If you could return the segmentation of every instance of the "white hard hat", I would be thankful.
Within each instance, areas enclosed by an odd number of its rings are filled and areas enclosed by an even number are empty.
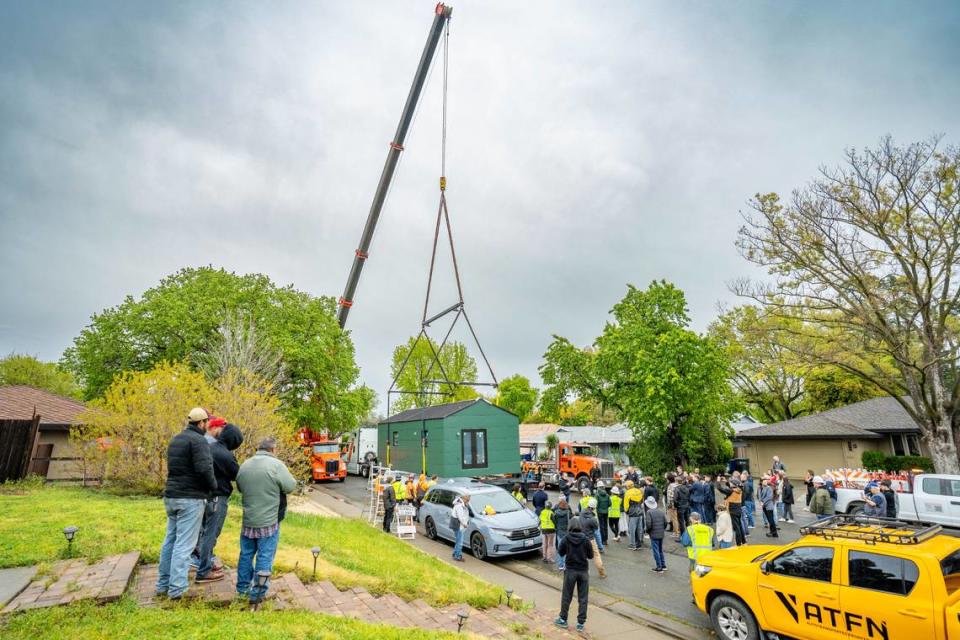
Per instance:
[[[813,480],[812,480],[814,484],[824,484],[824,479],[820,476],[814,476]]]

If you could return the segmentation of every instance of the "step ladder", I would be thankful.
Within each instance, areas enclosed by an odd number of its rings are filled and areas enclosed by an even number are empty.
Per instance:
[[[391,470],[389,466],[382,466],[372,465],[370,468],[368,488],[370,495],[367,508],[368,512],[368,522],[374,526],[382,522],[384,515],[384,509],[381,497],[381,492],[378,488],[379,483],[384,475]]]

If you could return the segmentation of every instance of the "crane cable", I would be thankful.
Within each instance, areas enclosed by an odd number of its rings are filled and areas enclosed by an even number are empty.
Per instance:
[[[445,170],[446,156],[447,120],[448,88],[448,60],[450,25],[450,20],[448,19],[445,26],[443,53],[443,70],[442,93],[442,129],[441,152],[441,167],[440,188],[441,192],[445,191],[446,185],[446,174]]]

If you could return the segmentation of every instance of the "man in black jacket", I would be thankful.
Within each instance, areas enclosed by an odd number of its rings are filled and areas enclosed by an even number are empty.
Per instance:
[[[674,532],[674,536],[678,539],[689,524],[689,518],[691,511],[690,504],[690,478],[681,478],[678,485],[674,491],[674,503],[680,528],[679,531]]]
[[[193,408],[189,414],[187,427],[172,439],[167,449],[167,478],[164,493],[164,503],[167,516],[166,536],[161,550],[158,580],[155,588],[158,595],[165,595],[174,600],[180,599],[189,586],[188,579],[190,556],[197,543],[206,500],[218,486],[209,444],[204,437],[209,420],[207,412],[201,408]]]
[[[593,546],[585,534],[583,524],[579,517],[575,517],[570,521],[567,535],[559,545],[558,553],[565,557],[565,565],[560,614],[554,624],[563,628],[568,628],[567,620],[575,586],[576,586],[578,602],[577,629],[583,630],[587,615],[589,584],[589,562],[594,556]]]
[[[210,447],[218,487],[213,492],[213,497],[208,501],[199,542],[199,564],[196,576],[196,582],[201,583],[221,580],[225,577],[222,570],[214,567],[213,551],[224,524],[227,513],[229,498],[233,491],[232,482],[236,480],[239,465],[233,453],[243,442],[243,437],[239,428],[232,424],[227,423],[221,418],[212,418],[207,436],[213,436],[214,440]]]

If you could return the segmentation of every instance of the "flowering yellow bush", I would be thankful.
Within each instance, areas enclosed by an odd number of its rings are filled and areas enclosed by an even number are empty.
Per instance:
[[[267,385],[250,385],[247,377],[229,372],[211,384],[200,372],[192,371],[186,364],[162,362],[148,372],[128,372],[117,376],[102,398],[89,403],[89,409],[78,419],[83,426],[72,434],[90,475],[99,475],[103,482],[152,493],[161,492],[166,479],[166,451],[171,438],[185,427],[189,409],[200,406],[238,426],[244,434],[244,443],[235,453],[241,462],[252,454],[261,438],[272,436],[278,440],[278,455],[290,461],[299,461],[305,456],[295,447],[292,427],[284,421],[278,411],[280,402]]]

